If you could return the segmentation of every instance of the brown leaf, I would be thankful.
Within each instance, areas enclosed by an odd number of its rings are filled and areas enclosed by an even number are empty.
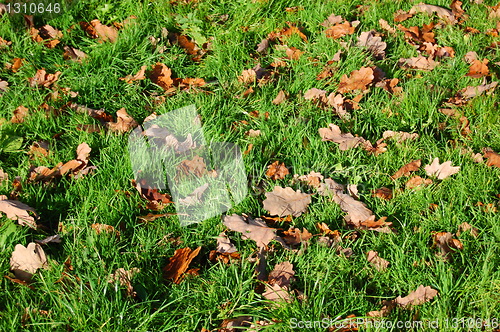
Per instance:
[[[489,14],[488,19],[495,19],[500,18],[500,3],[490,8],[491,10]]]
[[[127,288],[127,296],[131,297],[135,297],[136,293],[133,288],[131,281],[134,276],[140,272],[140,268],[133,268],[129,270],[125,270],[124,268],[119,268],[115,270],[115,273],[109,275],[107,279],[109,283],[114,283],[118,281],[121,286]]]
[[[393,197],[393,193],[392,189],[386,187],[382,187],[373,191],[373,196],[376,197],[386,200],[391,200]]]
[[[13,58],[12,61],[12,63],[7,63],[6,62],[5,67],[15,73],[16,72],[22,67],[23,63],[26,60],[23,58]]]
[[[146,78],[145,73],[147,66],[141,66],[140,70],[134,75],[128,75],[125,77],[119,78],[119,79],[124,81],[127,83],[131,83],[138,80],[142,80]]]
[[[451,167],[451,161],[447,161],[441,164],[439,164],[439,158],[435,157],[431,165],[426,165],[424,168],[428,176],[435,176],[440,180],[445,179],[445,178],[450,176],[459,172],[460,168],[459,166],[455,167]]]
[[[250,129],[250,130],[245,132],[245,135],[251,138],[259,137],[261,133],[261,131],[260,130],[256,130]]]
[[[437,290],[433,289],[429,286],[424,287],[422,284],[416,290],[410,293],[405,297],[398,296],[397,298],[393,300],[396,305],[403,308],[409,308],[412,306],[420,305],[424,303],[428,302],[434,298],[438,294]]]
[[[287,261],[280,263],[275,265],[275,268],[270,273],[268,279],[268,283],[266,283],[266,289],[264,293],[263,292],[263,297],[271,301],[282,302],[280,301],[290,302],[292,301],[292,297],[290,293],[290,284],[294,279],[295,271],[293,271],[293,264]]]
[[[273,191],[265,193],[266,198],[263,202],[263,208],[271,215],[283,216],[290,215],[297,217],[306,211],[309,204],[310,204],[311,200],[310,194],[301,193],[300,190],[295,191],[289,187],[284,188],[277,186],[275,186]]]
[[[87,58],[87,54],[80,50],[70,46],[64,46],[63,49],[64,49],[63,58],[66,60],[70,60],[76,62],[80,62],[84,59]]]
[[[23,281],[30,282],[33,274],[40,268],[47,268],[47,259],[44,252],[42,248],[39,244],[31,242],[27,247],[22,246],[24,245],[18,244],[16,245],[13,253],[10,259],[10,269],[13,271],[17,278]]]
[[[173,81],[171,77],[172,73],[170,69],[165,65],[161,63],[157,63],[157,64],[153,66],[153,70],[150,74],[149,77],[153,83],[158,85],[162,88],[167,91],[172,87],[173,83]]]
[[[260,248],[265,248],[269,243],[271,241],[277,237],[275,233],[277,229],[270,228],[259,218],[254,219],[247,217],[247,218],[234,214],[230,216],[224,216],[223,220],[223,224],[231,230],[241,233],[242,239],[250,239],[256,242],[257,246]]]
[[[314,188],[319,188],[321,183],[322,182],[324,178],[321,174],[317,172],[312,171],[307,175],[298,176],[298,174],[295,174],[293,178],[295,180],[301,181]]]
[[[420,160],[415,160],[405,165],[398,170],[395,174],[391,176],[392,179],[396,179],[401,177],[404,176],[409,176],[411,171],[412,172],[419,170],[419,169],[421,165],[421,160],[419,159]]]
[[[85,32],[87,32],[91,38],[100,38],[99,42],[104,42],[108,41],[112,43],[116,42],[118,36],[118,32],[115,27],[103,25],[99,20],[95,19],[90,22],[90,24],[94,29],[90,29],[87,24],[87,26],[82,26]],[[81,26],[83,22],[80,22]]]
[[[58,80],[58,79],[61,74],[58,70],[55,74],[51,74],[47,73],[44,69],[38,69],[34,77],[28,79],[31,87],[35,87],[35,86],[48,88],[49,87]]]
[[[340,23],[345,20],[339,15],[331,14],[325,21],[321,23],[321,26],[326,27]]]
[[[337,91],[342,94],[356,90],[364,91],[367,90],[367,86],[373,82],[374,78],[374,70],[369,67],[361,67],[360,69],[351,72],[349,77],[345,74],[341,77],[338,89]]]
[[[387,21],[383,19],[379,19],[379,21],[378,21],[381,28],[391,34],[395,34],[396,33],[396,29],[395,29],[389,25]]]
[[[372,30],[370,31],[362,32],[358,38],[357,46],[366,48],[376,59],[381,59],[385,58],[385,50],[387,45],[378,34],[376,31]]]
[[[132,184],[139,192],[141,197],[149,201],[146,207],[153,210],[161,210],[166,207],[166,204],[172,203],[170,195],[161,193],[156,189],[154,189],[147,185],[144,180],[137,182],[135,180],[131,180]]]
[[[422,178],[419,176],[415,176],[411,178],[406,182],[405,187],[407,189],[414,189],[421,186],[425,186],[433,183],[434,182],[430,179],[426,179]]]
[[[319,128],[319,134],[323,141],[330,141],[339,144],[339,149],[343,151],[356,147],[361,144],[366,140],[361,137],[355,137],[350,133],[344,133],[343,135],[339,127],[333,124],[329,124],[329,128]]]
[[[286,167],[284,163],[279,164],[279,161],[276,161],[267,167],[268,169],[265,175],[273,180],[275,180],[284,179],[287,174],[288,176],[289,172],[289,171],[287,167]]]
[[[456,21],[452,11],[442,7],[422,3],[418,3],[420,4],[415,5],[410,9],[409,14],[413,15],[417,13],[426,13],[429,15],[431,15],[435,13],[441,18],[445,20],[450,23],[455,23]]]
[[[406,20],[414,16],[413,15],[408,12],[404,11],[400,9],[394,13],[394,21],[397,22],[401,22]]]
[[[304,52],[294,47],[289,47],[291,48],[287,48],[285,52],[288,59],[293,60],[298,60]]]
[[[163,277],[171,281],[176,284],[178,284],[182,281],[184,272],[185,273],[193,259],[200,253],[201,247],[196,248],[198,249],[193,250],[188,247],[185,248],[177,249],[174,254],[170,259],[168,265],[163,268]]]
[[[0,96],[1,96],[3,92],[7,91],[9,89],[8,87],[9,83],[6,81],[4,81],[0,79]],[[0,124],[1,126],[1,122],[0,120]]]
[[[256,82],[257,76],[256,71],[252,69],[245,69],[247,70],[243,70],[241,75],[239,76],[238,77],[238,81],[241,82],[245,84],[251,84]]]
[[[4,182],[8,182],[8,174],[3,171],[4,170],[0,169],[0,186],[3,185]]]
[[[286,91],[282,90],[281,89],[275,98],[272,102],[273,104],[278,105],[280,104],[288,98]]]
[[[399,131],[400,132],[388,131],[384,131],[383,135],[382,135],[384,139],[393,139],[399,143],[400,143],[406,140],[413,140],[418,138],[420,136],[416,133],[410,133]]]
[[[462,222],[458,227],[458,230],[456,234],[458,236],[460,236],[461,233],[464,233],[470,231],[470,235],[476,238],[479,236],[479,231],[477,228],[466,222]]]
[[[432,31],[435,24],[431,23],[427,25],[424,24],[422,28],[415,26],[408,28],[401,25],[401,24],[397,26],[399,30],[404,31],[406,41],[412,45],[419,47],[426,42],[432,44],[436,44],[435,35]]]
[[[125,133],[133,129],[139,125],[126,111],[125,108],[122,108],[117,111],[116,116],[117,114],[117,121],[115,122],[107,122],[106,124],[106,128],[113,132],[121,133]]]
[[[474,59],[469,69],[469,72],[465,75],[474,78],[479,78],[490,75],[489,74],[489,70],[487,65],[489,61],[488,59],[484,59],[481,61],[476,59],[475,61]]]
[[[120,237],[120,232],[110,225],[99,223],[95,223],[91,224],[91,227],[98,235],[102,233],[112,234],[118,236],[116,237]]]
[[[408,69],[429,70],[431,70],[435,68],[440,63],[428,58],[426,58],[422,56],[418,56],[418,57],[409,58],[407,59],[403,58],[399,59],[398,64],[400,67]]]
[[[49,156],[49,145],[47,141],[38,141],[40,142],[35,142],[31,145],[29,149],[28,154],[30,157],[30,159],[38,159]]]
[[[488,160],[486,164],[488,166],[492,166],[500,168],[500,154],[497,153],[493,151],[486,150],[484,153],[483,157],[487,159]]]
[[[498,84],[498,81],[494,81],[489,84],[484,84],[477,86],[470,86],[465,88],[461,90],[456,94],[460,96],[460,98],[469,99],[480,95],[485,92],[491,92],[495,89]]]
[[[29,110],[25,107],[21,105],[14,110],[14,112],[13,116],[10,121],[13,123],[23,123],[25,119],[24,118],[29,114]]]
[[[304,93],[304,99],[309,100],[319,99],[319,98],[327,96],[326,95],[326,91],[315,88],[311,88]]]
[[[347,21],[343,23],[338,23],[333,26],[329,27],[325,32],[326,36],[329,38],[337,39],[349,34],[353,34],[355,30],[356,29],[352,26],[350,22]]]
[[[35,218],[37,218],[35,209],[27,205],[16,200],[10,200],[4,195],[0,195],[0,212],[5,213],[8,219],[17,220],[18,224],[28,226],[36,229],[36,225]],[[34,217],[29,214],[28,211],[33,211]]]
[[[439,247],[440,251],[439,255],[443,257],[447,261],[451,260],[450,254],[456,250],[460,250],[464,248],[462,244],[458,239],[453,239],[453,235],[449,232],[433,232],[432,236],[434,241],[434,246]]]
[[[283,238],[286,243],[291,246],[299,244],[303,242],[307,242],[312,236],[312,235],[307,229],[303,228],[301,232],[299,228],[297,228],[293,227],[288,230],[283,232],[284,234]]]
[[[376,156],[382,153],[387,151],[387,144],[382,141],[385,139],[379,139],[373,145],[370,141],[366,140],[363,143],[363,147],[366,152],[367,150],[369,154],[373,154]]]
[[[177,167],[177,169],[181,172],[177,174],[180,175],[193,175],[196,177],[203,177],[204,175],[209,173],[206,167],[206,166],[205,162],[203,158],[199,156],[194,156],[191,160],[187,159],[182,161]]]
[[[393,79],[385,79],[375,84],[376,87],[380,87],[387,91],[391,94],[400,94],[404,91],[402,87],[395,86],[399,83],[399,79],[395,78],[391,78]]]
[[[386,260],[380,257],[379,258],[378,252],[371,250],[367,253],[367,258],[368,262],[374,266],[377,271],[381,272],[385,271],[390,263]]]

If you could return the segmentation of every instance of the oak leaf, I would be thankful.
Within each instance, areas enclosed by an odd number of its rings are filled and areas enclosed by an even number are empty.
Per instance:
[[[404,58],[399,59],[398,64],[400,67],[410,69],[427,70],[431,70],[435,68],[440,63],[428,58],[426,58],[422,56],[417,56],[419,57],[414,57],[406,59]]]
[[[80,62],[84,59],[87,58],[87,54],[80,50],[70,46],[64,46],[63,49],[64,49],[63,58],[66,60],[70,60],[76,62]]]
[[[280,104],[288,98],[287,95],[287,94],[284,90],[280,90],[276,97],[275,98],[272,102],[273,104],[278,105]]]
[[[355,29],[351,24],[351,23],[347,21],[343,23],[338,23],[333,26],[330,27],[326,30],[325,31],[326,37],[336,39],[340,38],[346,35],[353,34],[355,30]]]
[[[383,42],[381,37],[377,35],[377,32],[373,30],[370,31],[362,32],[358,38],[357,46],[366,48],[376,59],[381,59],[385,58],[385,51],[387,44]]]
[[[134,75],[128,75],[125,77],[119,78],[119,79],[124,81],[127,83],[131,83],[138,80],[142,80],[146,78],[145,73],[147,66],[141,66],[140,70]]]
[[[483,157],[487,159],[488,160],[486,164],[488,166],[494,166],[500,168],[500,154],[497,153],[493,151],[487,150],[485,150]]]
[[[132,297],[136,296],[138,294],[134,290],[133,285],[132,287],[131,281],[134,276],[140,272],[140,268],[131,268],[130,270],[126,270],[123,268],[117,268],[115,272],[109,275],[107,279],[109,283],[119,282],[120,286],[126,287],[127,296]]]
[[[24,119],[29,113],[29,109],[21,105],[14,110],[13,115],[13,116],[10,121],[13,123],[22,123],[26,120]]]
[[[383,139],[393,139],[399,143],[400,143],[406,140],[413,140],[418,138],[419,137],[418,133],[410,133],[399,131],[400,132],[389,131],[384,131],[382,135]]]
[[[193,259],[200,253],[201,247],[196,248],[198,249],[193,250],[188,247],[185,248],[177,249],[174,254],[169,260],[169,262],[163,269],[163,277],[171,281],[176,284],[178,284],[182,281],[184,272],[185,273]]]
[[[139,125],[126,111],[125,108],[122,108],[117,111],[116,116],[117,114],[117,121],[115,122],[108,122],[105,124],[108,129],[113,132],[121,133],[125,133],[133,129]]]
[[[17,244],[13,253],[10,259],[10,268],[14,273],[18,279],[28,282],[30,282],[32,276],[38,269],[43,268],[47,268],[47,259],[44,252],[42,248],[39,244],[31,242],[26,248],[22,244]]]
[[[426,13],[429,15],[431,15],[435,13],[441,18],[449,22],[449,23],[453,23],[457,22],[451,10],[441,7],[433,5],[431,5],[423,3],[418,3],[420,4],[415,5],[410,9],[409,14],[413,15],[417,13]]]
[[[269,212],[270,215],[274,215],[283,216],[290,215],[297,217],[306,211],[308,206],[311,202],[310,194],[303,193],[299,190],[295,191],[289,187],[284,188],[277,186],[275,186],[273,191],[265,193],[266,198],[263,202],[264,209]]]
[[[371,84],[375,78],[373,69],[369,67],[362,67],[358,70],[355,70],[350,73],[350,76],[345,75],[345,74],[341,77],[338,89],[338,92],[344,94],[355,90],[359,90],[363,91],[367,90],[367,86]]]
[[[408,308],[412,306],[420,305],[433,299],[438,294],[437,290],[433,289],[429,286],[423,287],[425,286],[421,285],[414,291],[409,293],[407,296],[403,297],[399,296],[393,300],[395,304],[403,308]]]
[[[490,75],[489,74],[489,70],[487,65],[489,61],[488,59],[484,59],[481,61],[477,59],[474,59],[469,69],[469,72],[465,75],[474,78],[479,78]]]
[[[266,172],[266,176],[270,178],[271,180],[275,180],[284,179],[287,174],[288,176],[289,172],[289,171],[287,167],[286,167],[284,163],[279,164],[279,161],[275,161],[275,162],[268,166],[268,170]]]
[[[5,213],[8,219],[17,220],[18,224],[28,226],[32,228],[36,228],[36,224],[35,219],[37,217],[35,209],[27,205],[16,200],[10,200],[4,195],[0,195],[0,212]],[[33,212],[34,216],[31,216],[27,211]]]
[[[411,178],[405,183],[405,188],[408,189],[415,189],[415,188],[423,186],[432,184],[434,182],[430,179],[425,179],[419,176],[415,176]]]
[[[419,170],[419,169],[421,165],[421,160],[419,159],[420,160],[415,160],[405,165],[398,170],[395,174],[391,176],[392,179],[396,179],[401,177],[404,176],[409,176],[411,171],[412,172]]]
[[[275,265],[274,269],[270,272],[266,286],[265,292],[263,293],[263,297],[271,301],[282,302],[280,301],[291,302],[292,300],[292,296],[290,292],[290,284],[294,279],[295,271],[293,271],[293,264],[287,261]]]
[[[47,88],[57,81],[62,72],[58,71],[54,74],[47,73],[43,68],[38,70],[37,71],[34,77],[28,79],[31,87],[45,87]]]
[[[373,196],[376,197],[386,200],[391,200],[393,197],[393,193],[392,189],[386,187],[382,187],[373,191]]]
[[[432,235],[435,246],[440,249],[439,257],[440,255],[447,261],[451,260],[450,254],[456,250],[460,250],[463,249],[463,245],[458,239],[454,239],[452,233],[448,232],[434,232]]]
[[[329,128],[319,128],[319,134],[323,141],[330,141],[339,144],[339,149],[343,151],[354,148],[363,143],[365,139],[361,137],[356,137],[349,133],[342,133],[339,127],[333,124],[329,124]]]
[[[439,158],[436,157],[430,165],[426,165],[424,168],[428,176],[435,176],[440,180],[444,179],[450,176],[459,172],[460,168],[459,166],[454,167],[450,165],[453,163],[451,161],[447,161],[441,164],[439,162]]]
[[[165,65],[161,63],[157,63],[157,64],[153,66],[153,70],[150,74],[149,77],[153,83],[158,85],[165,90],[168,91],[172,88],[173,82],[172,78],[171,77],[172,73],[170,68],[169,68]]]
[[[276,229],[271,228],[266,225],[260,218],[253,219],[248,217],[247,218],[234,214],[232,216],[223,216],[223,224],[231,230],[241,233],[242,239],[250,239],[256,242],[257,246],[260,248],[265,248],[269,243],[271,241],[277,237],[275,233]]]
[[[304,182],[308,185],[314,188],[319,188],[324,178],[324,176],[317,172],[311,171],[308,175],[304,175],[300,176],[296,173],[293,178],[294,181],[298,180],[299,181]]]
[[[385,271],[390,263],[386,260],[380,257],[378,253],[378,252],[371,250],[367,252],[367,261],[375,267],[375,269],[381,272]]]
[[[303,228],[302,231],[298,228],[293,227],[288,230],[284,232],[283,240],[289,245],[291,246],[299,244],[303,242],[307,242],[311,237],[312,239],[312,235],[307,229]]]

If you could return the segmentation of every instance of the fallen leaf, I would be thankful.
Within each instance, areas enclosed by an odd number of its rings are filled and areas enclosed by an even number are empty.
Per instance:
[[[9,89],[8,86],[10,84],[6,81],[4,81],[0,79],[0,95],[3,95],[1,94]]]
[[[319,134],[323,141],[330,141],[339,144],[339,149],[343,151],[354,148],[363,143],[365,139],[361,137],[356,137],[349,133],[344,133],[343,135],[339,127],[333,124],[329,124],[329,128],[319,128]]]
[[[379,258],[378,252],[371,250],[367,253],[367,261],[375,267],[375,269],[381,272],[385,271],[390,263],[386,260],[380,257]]]
[[[30,282],[33,274],[40,268],[47,268],[47,259],[43,250],[41,246],[38,244],[32,242],[26,247],[20,244],[16,245],[10,259],[10,268],[14,273],[18,279],[28,282]]]
[[[450,261],[451,259],[450,253],[454,252],[455,250],[459,250],[463,249],[462,243],[457,239],[453,239],[453,235],[449,232],[433,232],[432,236],[434,241],[434,246],[439,247],[440,251],[439,255],[443,257],[446,261]]]
[[[391,78],[393,79],[385,79],[375,84],[376,87],[380,87],[387,91],[391,94],[400,94],[404,91],[402,87],[395,86],[399,83],[399,79],[395,78]]]
[[[470,126],[470,122],[467,117],[463,116],[462,115],[459,119],[460,123],[460,132],[462,136],[466,137],[470,135],[472,131],[471,132]]]
[[[289,171],[287,167],[286,167],[284,163],[279,164],[279,161],[275,161],[275,162],[268,166],[268,170],[266,172],[266,176],[270,178],[272,180],[277,180],[284,179],[287,174],[288,176],[289,172]]]
[[[440,63],[428,58],[426,58],[422,56],[417,56],[419,57],[415,57],[406,59],[403,58],[399,59],[398,64],[400,67],[410,69],[427,70],[431,70],[435,68]]]
[[[497,5],[490,8],[491,10],[489,14],[488,19],[495,19],[500,18],[500,4],[497,4]]]
[[[326,30],[325,31],[326,37],[336,39],[340,38],[346,35],[353,34],[355,30],[355,29],[351,24],[351,23],[347,21],[343,23],[338,23],[330,27]]]
[[[30,159],[40,159],[48,156],[49,154],[49,145],[47,141],[38,141],[40,142],[35,142],[31,145],[29,149],[28,154],[30,157]]]
[[[203,158],[195,155],[191,160],[187,159],[180,162],[181,163],[177,166],[177,170],[180,171],[177,176],[188,175],[193,175],[199,178],[210,172],[207,170],[205,162]]]
[[[261,135],[261,131],[260,130],[256,130],[250,129],[250,130],[245,132],[245,135],[251,138],[259,137]]]
[[[405,297],[398,296],[393,302],[400,307],[404,308],[408,308],[412,306],[420,305],[424,303],[428,302],[434,298],[438,294],[437,290],[433,289],[429,286],[424,287],[425,286],[421,285],[415,290]]]
[[[417,13],[426,13],[429,15],[431,15],[435,13],[441,18],[445,20],[450,23],[454,23],[457,21],[456,20],[451,10],[441,7],[422,3],[418,3],[420,4],[415,5],[410,9],[409,14],[413,15]]]
[[[14,112],[13,116],[10,121],[13,123],[22,123],[26,120],[24,119],[29,113],[29,109],[21,105],[14,110]]]
[[[400,24],[397,26],[399,30],[403,31],[405,35],[405,39],[409,44],[413,45],[419,49],[422,48],[422,44],[426,43],[426,42],[432,45],[436,43],[434,31],[432,33],[432,29],[436,26],[432,23],[425,25],[425,23],[422,27],[414,26],[407,28]]]
[[[265,292],[262,294],[264,298],[271,301],[282,302],[280,301],[288,302],[292,302],[292,296],[290,293],[290,284],[294,279],[295,272],[293,270],[293,264],[287,261],[282,263],[276,264],[274,269],[270,272],[266,286]]]
[[[134,75],[128,75],[125,77],[119,78],[119,79],[124,81],[127,83],[131,83],[138,80],[142,80],[146,78],[145,73],[147,66],[141,66],[140,70]]]
[[[132,278],[141,271],[140,270],[139,268],[133,268],[129,270],[125,270],[124,268],[117,268],[114,273],[110,274],[107,279],[109,283],[114,283],[118,281],[119,283],[122,287],[126,287],[127,291],[127,296],[131,297],[135,297],[136,293],[131,283]]]
[[[70,60],[76,62],[80,62],[86,58],[87,58],[87,55],[82,51],[70,46],[64,46],[63,49],[64,49],[63,58],[66,60]]]
[[[291,246],[307,242],[311,237],[312,239],[312,235],[307,229],[303,228],[301,232],[299,228],[297,228],[293,227],[288,230],[284,232],[283,240],[289,245]]]
[[[176,284],[178,284],[182,281],[184,272],[185,273],[193,259],[200,253],[201,247],[196,248],[198,249],[193,250],[188,247],[185,248],[177,249],[174,254],[169,260],[168,265],[163,268],[163,277],[171,281]]]
[[[35,240],[35,242],[41,245],[47,244],[50,243],[61,243],[61,238],[60,234],[54,234],[56,235],[49,236],[41,240]]]
[[[298,180],[299,181],[304,182],[309,186],[313,187],[314,188],[319,188],[324,178],[324,176],[317,172],[312,171],[307,175],[298,176],[298,174],[295,174],[293,178],[294,180]]]
[[[326,20],[321,23],[321,26],[326,27],[340,23],[345,20],[339,15],[331,14]]]
[[[272,102],[273,104],[278,105],[280,104],[288,98],[287,95],[287,94],[284,90],[280,90],[276,97],[275,98]]]
[[[54,74],[47,73],[44,69],[38,69],[34,77],[28,79],[31,87],[45,87],[47,88],[57,81],[62,72],[58,71]]]
[[[479,78],[490,75],[489,74],[489,70],[487,65],[489,61],[488,59],[484,59],[481,61],[476,59],[475,61],[474,59],[469,69],[469,72],[465,75],[474,78]]]
[[[115,122],[107,122],[106,124],[106,128],[113,132],[121,133],[125,133],[133,129],[139,125],[126,111],[125,108],[122,108],[117,111],[116,116],[117,114],[117,121]]]
[[[99,38],[99,42],[104,42],[108,41],[112,43],[116,42],[118,35],[118,31],[115,27],[103,25],[99,20],[95,19],[89,23],[84,22],[80,22],[80,25],[85,32],[92,38]]]
[[[406,20],[414,16],[413,15],[408,12],[404,11],[400,9],[394,13],[394,18],[392,19],[396,22],[401,22]]]
[[[378,21],[381,28],[391,34],[395,34],[396,33],[396,29],[395,29],[389,25],[387,21],[383,19],[379,19],[379,21]]]
[[[411,178],[405,183],[405,188],[408,189],[414,189],[421,186],[424,186],[432,184],[434,182],[430,179],[426,179],[422,178],[419,176],[415,176]]]
[[[451,161],[447,161],[441,164],[439,162],[439,158],[435,157],[431,165],[426,165],[424,168],[428,176],[435,176],[440,180],[442,180],[450,176],[459,172],[460,168],[459,166],[455,167],[451,166]]]
[[[315,88],[311,88],[304,93],[304,99],[308,100],[312,100],[327,96],[326,95],[326,91],[324,90],[319,89]]]
[[[183,198],[178,199],[178,203],[179,205],[188,206],[198,205],[203,203],[203,202],[202,198],[204,193],[207,189],[209,187],[209,183],[206,183],[194,189],[190,194]]]
[[[254,219],[247,217],[245,218],[239,215],[233,214],[232,216],[223,216],[223,224],[231,230],[241,233],[242,239],[250,239],[256,242],[257,246],[260,248],[265,248],[269,243],[271,241],[277,237],[275,233],[277,229],[270,228],[259,218]]]
[[[419,169],[421,165],[421,160],[419,159],[420,160],[415,160],[405,165],[398,170],[395,174],[391,176],[392,179],[396,179],[401,177],[404,176],[409,176],[411,171],[412,172],[419,170]]]
[[[376,197],[386,200],[391,200],[393,197],[393,193],[392,189],[386,187],[382,187],[373,191],[373,196]]]
[[[8,182],[8,174],[6,173],[1,169],[0,170],[0,186],[4,184],[2,183]]]
[[[293,60],[298,60],[304,52],[294,47],[290,47],[285,50],[286,55],[288,59]]]
[[[118,237],[120,237],[120,232],[110,225],[99,223],[94,223],[90,225],[92,226],[91,227],[99,236],[99,234],[104,233],[116,235]]]
[[[350,73],[350,77],[344,74],[341,78],[337,92],[344,94],[356,90],[364,91],[367,90],[367,86],[373,82],[374,78],[374,70],[369,67],[362,67],[358,70],[355,70]]]
[[[362,32],[357,39],[358,41],[356,45],[357,46],[366,48],[376,59],[381,59],[385,58],[385,50],[387,45],[377,33],[376,31],[372,30],[370,31]]]
[[[161,210],[167,206],[165,205],[172,203],[170,195],[161,193],[156,188],[154,189],[147,185],[144,180],[137,182],[135,180],[131,180],[132,184],[139,192],[141,197],[148,200],[147,209],[157,210],[155,211]]]
[[[263,208],[271,215],[283,216],[290,215],[297,217],[306,211],[308,206],[311,202],[311,195],[303,193],[299,190],[295,191],[289,187],[284,188],[277,186],[275,186],[273,191],[265,193],[266,198],[263,202]]]
[[[461,98],[468,99],[478,96],[485,92],[489,92],[494,90],[498,84],[498,81],[494,81],[489,84],[484,84],[477,86],[470,86],[465,88],[461,90],[457,93]]]
[[[16,72],[22,67],[23,63],[26,60],[23,58],[14,58],[13,60],[12,58],[12,63],[6,63],[5,67],[15,73]]]
[[[479,231],[477,228],[466,222],[462,222],[458,227],[458,230],[456,234],[458,236],[460,236],[462,232],[463,233],[468,232],[470,231],[470,235],[476,238],[479,236]]]
[[[494,166],[500,168],[500,154],[497,153],[493,151],[486,150],[484,153],[483,157],[487,159],[488,160],[486,164],[488,166]]]
[[[170,69],[165,65],[161,63],[157,63],[157,64],[153,66],[153,70],[150,74],[149,77],[153,83],[158,85],[162,88],[168,92],[171,87],[172,89],[173,81],[171,77],[172,73]]]
[[[410,133],[399,131],[400,132],[388,131],[384,131],[382,135],[383,139],[394,139],[397,143],[401,143],[406,140],[413,140],[418,138],[419,137],[418,133]]]
[[[35,209],[27,205],[16,200],[10,200],[4,195],[0,195],[0,212],[6,214],[7,218],[13,220],[17,220],[18,224],[23,226],[25,225],[30,227],[36,229],[36,225],[35,218],[37,218]],[[29,211],[33,212],[34,216],[32,216],[27,212]]]

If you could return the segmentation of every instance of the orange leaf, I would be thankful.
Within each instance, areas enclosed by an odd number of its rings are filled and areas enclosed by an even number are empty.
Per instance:
[[[176,284],[180,283],[183,277],[183,274],[188,268],[193,259],[200,253],[201,247],[196,248],[198,249],[193,250],[188,247],[185,248],[177,249],[174,254],[170,259],[168,265],[163,268],[163,277],[171,281]]]

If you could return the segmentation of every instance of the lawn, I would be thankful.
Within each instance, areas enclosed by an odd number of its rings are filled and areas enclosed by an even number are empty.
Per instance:
[[[195,0],[117,1],[80,0],[62,2],[61,11],[25,17],[20,12],[0,15],[0,174],[0,308],[0,330],[5,331],[385,331],[389,330],[498,331],[500,327],[500,117],[497,85],[500,73],[500,9],[496,1],[368,1]],[[163,118],[163,126],[183,133],[149,135],[168,145],[175,164],[162,166],[149,160],[163,155],[130,149],[130,138]],[[237,185],[228,200],[210,196],[212,187]],[[164,187],[149,187],[142,172],[156,168]],[[195,112],[178,123],[165,116],[181,108]],[[195,223],[184,225],[184,211],[194,216]],[[216,152],[203,147],[225,141]]]

